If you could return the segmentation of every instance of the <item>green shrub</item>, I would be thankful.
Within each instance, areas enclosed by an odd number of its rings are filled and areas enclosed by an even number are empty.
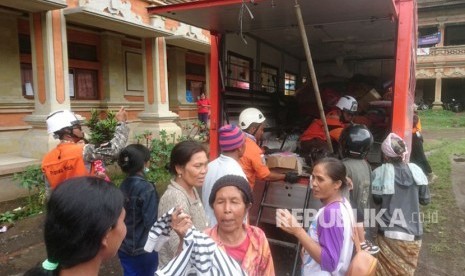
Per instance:
[[[178,137],[178,141],[191,140],[195,140],[201,142],[207,142],[208,140],[208,128],[206,124],[198,120],[194,120],[196,121],[190,121],[183,123],[181,123],[181,128],[184,134],[186,135],[180,135],[182,136]]]
[[[161,130],[159,134],[159,138],[154,139],[150,136],[151,142],[150,140],[149,148],[151,152],[150,170],[147,174],[147,179],[152,182],[156,183],[158,194],[159,192],[160,197],[166,189],[167,186],[171,177],[171,175],[167,167],[169,163],[170,159],[171,152],[176,143],[175,134],[168,135],[165,130]]]
[[[19,180],[19,185],[24,188],[27,188],[29,192],[29,205],[40,206],[40,207],[44,205],[46,200],[46,193],[44,176],[40,165],[33,165],[27,167],[24,171],[14,174],[13,180]],[[32,197],[36,194],[39,196],[36,198]]]
[[[18,219],[18,215],[11,211],[6,211],[8,212],[1,213],[0,216],[0,223],[12,223]]]
[[[32,166],[28,166],[24,171],[14,174],[13,179],[19,181],[19,185],[24,188],[27,188],[29,193],[27,200],[26,206],[18,208],[14,210],[5,212],[0,215],[0,222],[6,222],[11,223],[22,218],[27,217],[38,214],[43,212],[46,200],[45,182],[41,168],[39,165],[34,165]]]
[[[148,180],[156,184],[157,190],[160,196],[164,193],[169,183],[172,176],[168,169],[171,152],[177,142],[188,140],[195,140],[199,142],[204,142],[207,137],[207,134],[201,132],[202,125],[193,123],[195,124],[187,124],[181,127],[188,134],[176,137],[174,133],[169,134],[164,130],[160,130],[158,138],[153,138],[152,132],[148,131],[145,131],[141,134],[135,135],[135,140],[139,143],[145,144],[150,149],[151,155],[149,172],[146,174]]]
[[[114,112],[107,110],[105,112],[105,119],[100,119],[100,112],[95,109],[91,109],[91,117],[86,124],[89,128],[91,133],[90,132],[90,137],[89,141],[91,144],[100,145],[104,143],[108,142],[113,138],[117,124],[118,123]]]

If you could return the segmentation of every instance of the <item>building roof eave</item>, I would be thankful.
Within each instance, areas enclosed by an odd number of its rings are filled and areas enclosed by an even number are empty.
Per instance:
[[[162,29],[158,29],[147,24],[129,21],[119,16],[115,16],[101,12],[85,7],[68,8],[63,11],[67,21],[81,25],[86,25],[94,28],[97,27],[101,29],[138,37],[163,37],[172,35],[172,33]]]

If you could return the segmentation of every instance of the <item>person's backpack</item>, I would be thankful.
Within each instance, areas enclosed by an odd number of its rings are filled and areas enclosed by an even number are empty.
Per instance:
[[[374,276],[376,272],[376,269],[378,261],[376,258],[367,252],[361,249],[359,236],[357,230],[353,226],[353,239],[356,252],[351,261],[347,272],[345,276]]]

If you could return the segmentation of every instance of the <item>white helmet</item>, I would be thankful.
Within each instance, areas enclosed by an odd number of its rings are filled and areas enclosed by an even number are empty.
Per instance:
[[[346,96],[342,96],[337,103],[336,106],[343,111],[353,113],[357,112],[358,107],[358,103],[357,102],[352,96],[344,95]]]
[[[71,127],[74,125],[79,124],[79,120],[78,119],[74,113],[68,110],[59,110],[61,111],[57,111],[50,113],[46,120],[48,133],[51,134],[56,132],[62,129],[67,127]]]
[[[248,128],[252,123],[263,123],[266,119],[262,112],[259,110],[255,108],[247,108],[240,113],[239,118],[239,125],[242,130],[244,130]]]

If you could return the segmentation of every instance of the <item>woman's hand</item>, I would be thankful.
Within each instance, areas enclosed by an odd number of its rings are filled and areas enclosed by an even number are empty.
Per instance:
[[[280,228],[286,232],[295,236],[301,231],[303,230],[300,223],[297,220],[287,209],[277,209],[276,212],[276,226]]]
[[[302,245],[302,251],[300,252],[302,256],[307,252],[317,263],[321,264],[321,246],[316,242],[310,238],[297,220],[288,210],[284,209],[276,209],[276,225],[282,229],[286,232],[291,234],[295,236],[299,241]]]
[[[172,216],[172,220],[171,225],[172,229],[177,233],[181,240],[182,239],[183,239],[188,230],[193,226],[191,218],[188,214],[184,213],[182,208],[181,207],[177,207]]]

